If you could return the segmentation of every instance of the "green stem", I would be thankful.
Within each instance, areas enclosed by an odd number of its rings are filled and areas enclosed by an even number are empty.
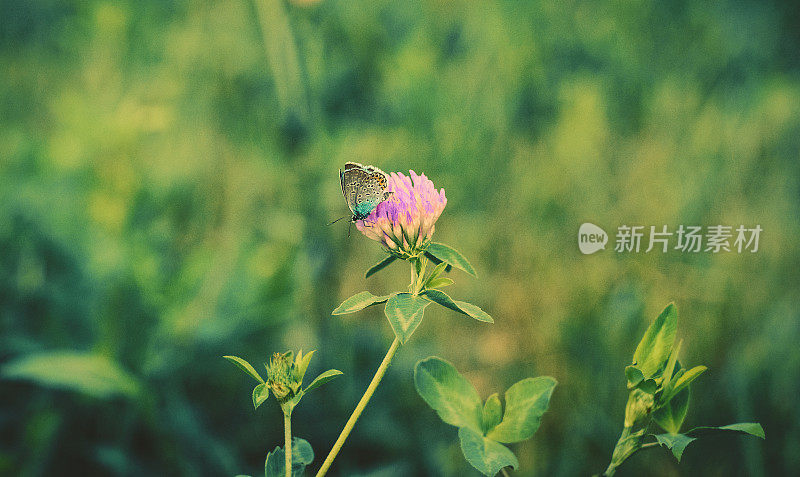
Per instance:
[[[416,296],[420,292],[424,283],[424,278],[428,259],[424,256],[418,260],[420,261],[420,270],[416,277],[416,279],[413,283],[412,287],[413,287],[412,293]],[[412,264],[412,269],[416,270],[415,268]]]
[[[501,473],[502,473],[504,477],[510,477],[508,472],[507,472],[505,468],[501,468]]]
[[[408,289],[409,293],[414,293],[414,288],[418,280],[418,275],[416,267],[416,259],[413,258],[408,261],[411,265],[411,280]]]
[[[292,477],[292,448],[291,425],[291,410],[284,410],[284,429],[285,445],[284,449],[285,459],[285,477]]]
[[[345,425],[338,438],[315,477],[322,477],[326,474],[342,447],[345,441],[351,432],[361,414],[381,381],[400,345],[399,339],[395,338],[375,374],[367,389],[362,397]]]
[[[603,476],[607,477],[611,477],[615,474],[616,470],[624,461],[643,447],[642,441],[647,424],[642,428],[635,432],[632,431],[633,427],[631,426],[624,427],[620,437],[616,445],[612,455],[611,461]]]

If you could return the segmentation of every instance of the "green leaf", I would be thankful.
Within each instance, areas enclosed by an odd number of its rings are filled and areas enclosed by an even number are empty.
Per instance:
[[[544,377],[528,378],[518,382],[509,388],[505,395],[506,406],[502,422],[488,433],[487,437],[503,443],[514,443],[530,438],[537,430],[541,421],[541,417],[548,408],[550,398],[557,382],[553,377]]]
[[[385,314],[397,338],[404,344],[414,332],[421,322],[423,317],[425,307],[430,304],[430,300],[408,293],[398,293],[391,296],[388,300],[385,307]]]
[[[446,277],[441,277],[434,280],[429,281],[425,286],[425,288],[434,289],[451,285],[455,282],[451,279]]]
[[[251,364],[247,361],[243,359],[236,356],[222,356],[226,359],[234,364],[247,374],[252,377],[256,380],[261,383],[265,382]]]
[[[663,387],[665,393],[669,393],[671,389],[671,386],[674,374],[682,368],[677,358],[680,350],[682,346],[683,340],[680,340],[676,346],[675,346],[670,354],[669,358],[662,374],[661,379],[664,385]]]
[[[515,469],[519,466],[517,458],[508,448],[497,442],[483,436],[478,432],[466,427],[461,427],[458,432],[461,445],[462,451],[466,459],[470,464],[487,477],[493,477],[505,467],[510,466]]]
[[[669,401],[674,396],[689,386],[690,383],[707,370],[707,366],[697,366],[685,372],[680,370],[669,386],[669,394],[661,398],[665,401]]]
[[[417,278],[422,273],[423,269],[423,264],[422,260],[418,259],[411,259],[411,263],[412,263],[415,275]]]
[[[627,386],[628,390],[636,388],[644,379],[644,375],[636,366],[630,365],[625,368],[625,373],[627,381]]]
[[[432,255],[438,259],[464,271],[477,278],[477,275],[474,269],[467,259],[458,251],[444,244],[433,242],[426,249],[427,254]]]
[[[655,380],[651,378],[641,381],[636,387],[636,388],[648,394],[655,394],[658,388]]]
[[[678,434],[686,416],[690,399],[690,388],[686,388],[676,394],[664,405],[655,410],[652,415],[653,419],[666,431],[672,434]]]
[[[699,437],[705,435],[720,432],[734,432],[752,435],[760,438],[765,439],[765,434],[762,426],[758,423],[737,423],[719,427],[713,427],[705,426],[697,427],[687,432],[686,434],[693,434]]]
[[[739,423],[718,427],[698,427],[691,430],[684,434],[665,434],[655,435],[658,443],[669,448],[679,462],[684,451],[687,446],[698,438],[710,434],[725,432],[733,432],[751,435],[765,439],[764,431],[761,425],[757,423]]]
[[[682,434],[660,434],[655,436],[659,444],[670,449],[677,460],[680,462],[683,452],[688,445],[696,439]]]
[[[367,278],[381,270],[390,264],[398,258],[393,255],[389,255],[381,261],[370,268],[365,274],[365,278]]]
[[[295,363],[295,371],[301,383],[312,358],[316,350],[313,350],[305,355],[303,355],[302,350],[298,352]]]
[[[296,437],[292,437],[292,477],[302,477],[306,466],[312,462],[314,458],[314,453],[310,444],[306,440]],[[285,477],[285,470],[286,466],[285,457],[285,451],[283,447],[276,447],[273,451],[268,454],[265,463],[265,477]]]
[[[269,386],[265,383],[261,383],[256,386],[253,390],[252,396],[254,408],[257,409],[269,396]]]
[[[322,373],[318,376],[305,388],[304,392],[308,392],[322,385],[339,376],[343,374],[341,371],[335,369],[331,369]]]
[[[478,307],[469,303],[453,299],[445,293],[439,290],[429,289],[422,293],[423,296],[445,307],[473,318],[477,320],[490,323],[494,322],[490,315]]]
[[[677,323],[677,311],[674,303],[670,303],[649,327],[640,343],[637,347],[633,357],[633,363],[643,374],[645,378],[653,377],[670,356],[675,338]]]
[[[444,272],[448,265],[446,262],[440,262],[434,269],[428,277],[426,281],[423,286],[425,287],[429,287],[430,282],[438,279],[440,275]]]
[[[446,263],[445,272],[449,273],[452,269],[452,265],[451,265],[446,262],[444,262],[433,255],[425,251],[424,256],[427,258],[433,263],[436,265],[443,263]]]
[[[488,397],[483,407],[482,416],[482,427],[484,434],[488,432],[501,422],[503,413],[502,412],[502,406],[498,394],[494,393]]]
[[[332,315],[339,315],[353,313],[361,310],[369,306],[386,302],[390,297],[389,295],[383,296],[376,296],[367,291],[364,291],[350,297],[340,304],[332,313]]]
[[[482,430],[482,421],[483,407],[479,396],[473,385],[460,374],[451,363],[437,357],[429,357],[418,362],[415,367],[414,374],[414,380],[417,391],[426,403],[437,412],[439,416],[445,423],[464,428],[468,428],[480,434]]]
[[[137,379],[124,370],[116,361],[104,355],[69,351],[54,351],[30,354],[11,361],[3,367],[2,376],[7,379],[17,379],[30,381],[44,387],[70,390],[89,396],[102,399],[118,395],[130,397],[134,397],[139,393],[140,385]]]

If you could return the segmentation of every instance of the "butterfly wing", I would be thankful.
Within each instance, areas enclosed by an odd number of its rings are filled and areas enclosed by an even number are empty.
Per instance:
[[[386,190],[388,183],[388,178],[381,170],[371,166],[363,166],[357,163],[347,162],[344,171],[340,171],[340,178],[343,194],[350,210],[356,220],[362,219],[371,213],[380,202],[385,201],[389,194]]]
[[[341,179],[343,194],[346,202],[351,212],[355,215],[360,215],[358,204],[363,201],[363,192],[364,184],[368,179],[369,175],[360,168],[346,168],[351,163],[345,164],[345,171],[341,173]]]
[[[376,208],[378,204],[386,199],[386,189],[388,182],[386,175],[379,171],[374,171],[367,174],[366,180],[364,181],[363,186],[359,189],[356,200],[356,211],[359,215],[364,216],[368,215]]]

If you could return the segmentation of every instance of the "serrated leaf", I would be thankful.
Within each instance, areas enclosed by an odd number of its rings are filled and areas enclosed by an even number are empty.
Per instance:
[[[254,387],[252,394],[254,409],[258,409],[261,404],[268,399],[269,395],[269,386],[265,383],[261,383]]]
[[[451,279],[446,277],[441,277],[434,280],[429,281],[425,286],[425,288],[434,289],[448,286],[453,284],[455,282]]]
[[[712,434],[718,432],[737,432],[752,435],[760,438],[765,439],[765,434],[762,426],[758,423],[737,423],[719,427],[703,426],[697,427],[687,432],[686,434],[694,434],[699,437],[708,434]]]
[[[343,374],[341,371],[335,369],[331,369],[322,373],[318,376],[305,388],[304,392],[308,392],[322,385],[339,376]]]
[[[545,376],[524,379],[511,386],[505,394],[505,410],[502,422],[487,433],[487,437],[503,443],[514,443],[530,438],[536,431],[540,424],[542,415],[548,408],[550,398],[557,382],[554,378]]]
[[[292,440],[292,471],[291,473],[293,477],[302,477],[306,466],[312,462],[314,458],[314,453],[310,444],[304,439],[294,437]],[[277,447],[268,454],[265,463],[265,477],[285,477],[286,462],[285,459],[285,451],[283,447]]]
[[[475,305],[463,301],[455,300],[440,290],[430,289],[422,293],[423,296],[445,307],[468,316],[476,320],[490,323],[494,322],[490,315]]]
[[[423,319],[425,307],[429,305],[430,301],[419,296],[408,293],[398,293],[391,296],[387,302],[385,308],[385,314],[395,334],[402,344],[406,342],[414,332]]]
[[[679,462],[684,451],[687,446],[698,438],[710,434],[724,432],[733,432],[751,435],[765,439],[765,435],[762,426],[757,423],[739,423],[718,427],[697,427],[683,434],[665,434],[655,435],[658,443],[669,448]]]
[[[501,402],[497,393],[494,393],[489,396],[484,404],[482,414],[482,428],[485,435],[488,432],[502,421],[502,415],[503,415]]]
[[[473,385],[460,374],[451,363],[437,357],[429,357],[418,362],[415,367],[414,374],[414,380],[417,391],[426,403],[437,412],[439,416],[445,423],[464,428],[468,428],[478,433],[482,433],[482,419],[483,407],[479,396]]]
[[[112,358],[98,354],[69,351],[54,351],[31,354],[13,360],[5,365],[2,370],[2,376],[7,379],[27,380],[44,387],[69,390],[100,399],[121,395],[122,396],[134,397],[139,393],[140,384],[132,375],[127,372]]]
[[[458,433],[462,451],[467,461],[480,472],[488,477],[493,477],[505,467],[509,466],[515,469],[519,466],[517,458],[508,448],[497,442],[483,436],[479,433],[469,428],[461,427]]]
[[[678,434],[686,416],[690,399],[690,388],[685,388],[672,397],[667,403],[653,412],[652,416],[655,421],[659,425],[666,431],[672,434]]]
[[[683,452],[688,445],[696,439],[682,434],[660,434],[654,436],[659,444],[670,449],[677,460],[680,462]]]
[[[332,313],[332,315],[339,315],[353,313],[361,310],[369,306],[386,302],[390,297],[390,295],[382,296],[376,296],[367,291],[364,291],[350,297],[340,304]]]
[[[367,278],[381,270],[390,264],[398,258],[393,255],[389,255],[378,263],[372,266],[365,274],[365,278]]]
[[[477,275],[474,269],[467,259],[458,251],[442,243],[432,242],[426,249],[427,253],[446,263],[462,270],[477,278]]]
[[[677,311],[674,303],[670,303],[648,328],[644,336],[637,347],[633,357],[633,363],[643,374],[647,378],[653,377],[665,363],[671,354],[677,326]]]

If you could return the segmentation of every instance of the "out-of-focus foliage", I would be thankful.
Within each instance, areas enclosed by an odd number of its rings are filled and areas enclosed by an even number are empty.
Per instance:
[[[275,405],[252,410],[249,380],[219,357],[233,353],[257,364],[279,349],[318,349],[311,374],[336,366],[345,376],[309,395],[293,418],[293,431],[325,455],[393,338],[380,306],[350,316],[330,316],[345,298],[366,289],[379,296],[407,283],[409,270],[395,263],[365,281],[364,272],[384,256],[376,244],[341,227],[323,225],[347,213],[336,172],[348,160],[377,165],[385,171],[422,171],[447,192],[448,204],[436,226],[436,240],[453,245],[469,257],[480,278],[460,278],[447,292],[478,304],[496,320],[490,326],[436,306],[399,354],[331,471],[337,475],[464,475],[471,471],[452,435],[414,391],[412,369],[418,358],[434,354],[448,358],[485,398],[527,376],[551,375],[561,383],[535,439],[512,445],[525,475],[583,476],[604,469],[623,420],[625,376],[621,372],[650,320],[671,299],[681,307],[685,360],[710,367],[698,382],[685,426],[762,422],[768,441],[727,438],[700,440],[685,450],[680,465],[666,452],[641,452],[629,460],[618,475],[790,475],[800,472],[800,311],[800,35],[800,16],[793,2],[598,2],[280,1],[6,1],[0,11],[0,370],[48,352],[90,356],[138,392],[107,393],[47,384],[47,379],[0,379],[0,475],[55,475],[67,469],[134,475],[227,475],[259,473],[267,451],[282,442],[281,415]],[[617,225],[760,225],[764,229],[758,253],[699,253],[579,254],[575,238],[579,224],[589,221],[612,231]]]

